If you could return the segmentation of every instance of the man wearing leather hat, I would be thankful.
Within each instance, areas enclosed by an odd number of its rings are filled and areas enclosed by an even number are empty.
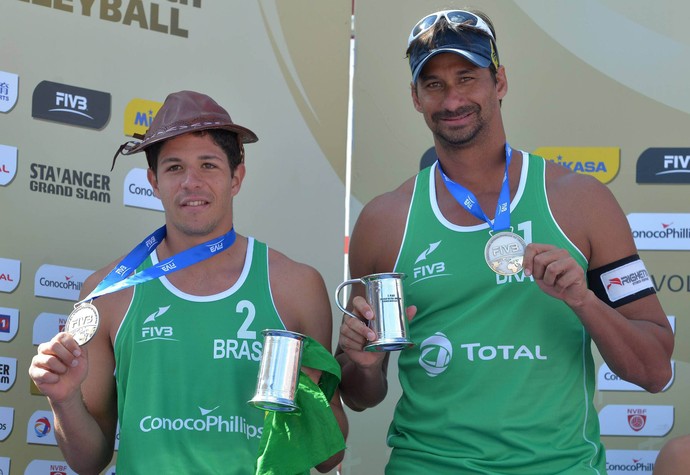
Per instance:
[[[245,176],[244,144],[258,141],[255,132],[234,123],[227,111],[209,96],[188,90],[169,94],[144,137],[121,145],[114,157],[145,151],[149,165],[148,178],[154,192],[163,204],[165,223],[122,258],[95,272],[84,283],[77,308],[92,308],[91,320],[99,321],[91,340],[78,341],[73,333],[63,332],[39,347],[29,372],[39,389],[47,396],[54,414],[57,442],[71,468],[78,473],[99,473],[111,462],[119,422],[117,470],[122,473],[214,473],[237,474],[274,473],[279,467],[289,473],[307,473],[312,466],[327,472],[343,459],[347,422],[336,390],[341,370],[330,352],[332,325],[331,307],[323,279],[313,267],[292,260],[254,238],[235,233],[233,203]],[[289,330],[306,336],[297,395],[302,417],[263,412],[247,404],[255,392],[263,348],[263,329]]]

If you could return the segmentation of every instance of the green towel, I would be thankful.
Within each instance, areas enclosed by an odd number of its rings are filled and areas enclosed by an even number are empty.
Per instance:
[[[341,375],[340,367],[333,355],[319,343],[308,336],[303,342],[302,365],[323,371],[318,386],[301,370],[295,398],[295,403],[301,408],[299,413],[266,412],[257,465],[256,475],[296,475],[309,474],[311,468],[345,448],[345,441],[337,421],[330,407],[329,403],[340,381]]]

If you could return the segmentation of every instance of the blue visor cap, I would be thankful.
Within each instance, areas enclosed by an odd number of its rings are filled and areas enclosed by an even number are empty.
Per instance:
[[[428,60],[438,54],[445,53],[454,53],[462,56],[478,67],[485,68],[492,64],[498,69],[499,64],[498,57],[493,41],[490,37],[485,34],[472,30],[468,28],[459,33],[454,31],[447,31],[437,39],[434,49],[429,49],[417,46],[413,50],[410,55],[409,60],[412,75],[413,83],[416,83],[420,73]]]

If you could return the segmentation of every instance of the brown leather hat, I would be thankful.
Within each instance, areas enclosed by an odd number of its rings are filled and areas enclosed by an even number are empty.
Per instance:
[[[144,136],[134,136],[143,140],[139,142],[129,141],[120,146],[113,159],[113,167],[118,154],[130,155],[144,150],[155,143],[187,133],[209,129],[222,129],[237,133],[239,144],[257,142],[258,138],[251,130],[233,123],[227,111],[207,95],[192,91],[180,91],[168,95]]]

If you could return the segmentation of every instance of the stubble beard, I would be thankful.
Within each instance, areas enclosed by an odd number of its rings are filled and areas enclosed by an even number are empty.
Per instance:
[[[439,141],[450,148],[463,148],[470,144],[481,134],[484,129],[484,120],[481,115],[479,106],[466,106],[453,111],[444,111],[433,114],[431,118],[432,126],[432,132]],[[473,113],[476,119],[472,124],[461,127],[450,127],[444,126],[442,120],[448,118],[456,117],[468,114]]]

